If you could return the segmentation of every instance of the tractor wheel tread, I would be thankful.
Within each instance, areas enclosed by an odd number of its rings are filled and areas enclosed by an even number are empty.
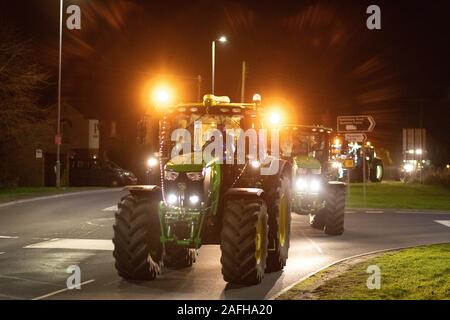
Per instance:
[[[231,283],[249,285],[257,284],[261,282],[264,273],[267,251],[267,213],[265,205],[258,200],[241,200],[229,200],[226,204],[224,214],[224,218],[221,236],[221,248],[222,254],[221,258],[222,272],[225,281]],[[256,245],[256,227],[259,219],[263,219],[263,224],[266,223],[264,235],[262,240],[262,254],[261,261],[258,262],[255,255]]]
[[[129,194],[121,199],[121,201],[118,205],[118,211],[115,216],[115,223],[113,227],[114,234],[113,241],[114,246],[113,255],[115,262],[115,266],[120,277],[129,280],[153,280],[160,271],[160,260],[159,223],[155,224],[157,218],[156,211],[158,202],[154,199],[147,197],[139,197]]]

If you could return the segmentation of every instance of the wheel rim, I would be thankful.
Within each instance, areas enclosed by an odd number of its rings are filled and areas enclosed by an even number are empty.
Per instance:
[[[288,207],[287,198],[284,193],[283,193],[280,200],[279,213],[278,233],[279,237],[279,243],[282,248],[285,244],[286,238],[286,233],[287,209]]]
[[[258,220],[256,228],[256,235],[255,244],[256,248],[255,252],[255,256],[257,264],[258,264],[261,262],[262,252],[262,244],[264,229],[263,223],[263,219],[260,217]]]
[[[376,176],[378,180],[381,180],[383,172],[383,170],[381,166],[379,164],[376,169]]]

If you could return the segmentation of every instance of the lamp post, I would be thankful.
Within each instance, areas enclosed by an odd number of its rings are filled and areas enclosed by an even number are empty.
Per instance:
[[[211,93],[214,94],[215,92],[215,45],[216,40],[213,40],[212,43],[212,89]],[[225,43],[227,42],[227,38],[225,36],[221,36],[217,41],[218,41],[221,43]]]
[[[60,149],[62,140],[61,135],[61,80],[62,58],[62,47],[63,25],[63,0],[60,0],[60,19],[59,42],[59,59],[58,82],[58,89],[57,112],[57,130],[56,135],[55,142],[57,146],[56,159],[56,186],[57,188],[61,187],[61,172]]]

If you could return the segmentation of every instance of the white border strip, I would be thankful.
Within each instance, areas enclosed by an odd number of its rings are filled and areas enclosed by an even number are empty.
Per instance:
[[[37,197],[20,200],[13,201],[0,204],[0,208],[6,207],[14,205],[26,203],[43,200],[55,199],[72,196],[76,196],[94,194],[113,192],[121,191],[124,189],[120,188],[113,188],[109,189],[104,189],[96,190],[98,189],[93,190],[74,192],[70,192],[58,194],[47,196]]]
[[[266,300],[274,300],[297,285],[311,277],[324,270],[335,265],[343,262],[349,260],[365,256],[374,254],[400,250],[414,248],[423,246],[438,245],[443,244],[447,244],[450,242],[438,242],[440,243],[435,243],[415,245],[399,247],[387,249],[383,249],[356,255],[341,259],[333,262],[317,270],[310,273],[302,278],[298,281],[291,285],[283,289]]]
[[[450,211],[437,210],[429,209],[411,209],[391,208],[345,208],[346,213],[385,213],[389,214],[393,213],[416,214],[435,214],[439,215],[440,214],[449,215]]]
[[[49,293],[49,294],[44,295],[34,298],[30,299],[33,300],[42,300],[55,295],[71,290],[73,289],[64,288],[66,289],[63,289]],[[93,279],[80,283],[80,286],[85,285],[91,283],[95,281],[96,280]]]

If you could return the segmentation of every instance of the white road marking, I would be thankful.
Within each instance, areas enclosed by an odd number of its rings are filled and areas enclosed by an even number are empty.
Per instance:
[[[450,227],[450,220],[435,220],[435,222],[441,224],[445,226]]]
[[[0,236],[0,239],[17,239],[20,237],[14,236]]]
[[[23,248],[32,249],[62,249],[85,250],[111,251],[112,251],[114,247],[112,241],[113,240],[91,239],[60,239],[56,238],[51,240],[38,243],[26,246]]]
[[[102,211],[114,211],[114,212],[118,210],[118,209],[117,205],[113,205],[115,206],[108,207],[103,209]]]
[[[32,299],[33,300],[40,300],[45,299],[52,296],[71,290],[71,289],[66,288],[64,289],[58,290],[45,295],[40,296]],[[80,283],[80,287],[81,286],[91,283],[95,281],[96,280],[93,279]]]
[[[346,215],[348,213],[357,213],[357,211],[352,211],[347,210],[345,211]]]
[[[5,254],[5,252],[0,252],[0,255]]]
[[[323,254],[323,251],[322,250],[317,243],[310,238],[302,231],[300,231],[301,233],[313,246],[320,254]]]
[[[37,197],[26,199],[13,201],[5,203],[0,204],[0,208],[7,207],[13,205],[22,204],[37,201],[44,200],[55,199],[72,196],[79,196],[97,194],[101,193],[116,192],[124,190],[121,188],[110,188],[108,189],[92,190],[76,192],[68,192],[66,193],[47,196]]]
[[[384,211],[380,210],[366,210],[365,212],[370,214],[373,213],[373,214],[384,213]]]
[[[440,211],[431,211],[433,210],[425,211],[418,210],[416,211],[408,211],[402,210],[404,211],[399,210],[394,212],[397,212],[395,213],[413,214],[421,214],[438,215],[449,215],[450,213],[450,212]]]

